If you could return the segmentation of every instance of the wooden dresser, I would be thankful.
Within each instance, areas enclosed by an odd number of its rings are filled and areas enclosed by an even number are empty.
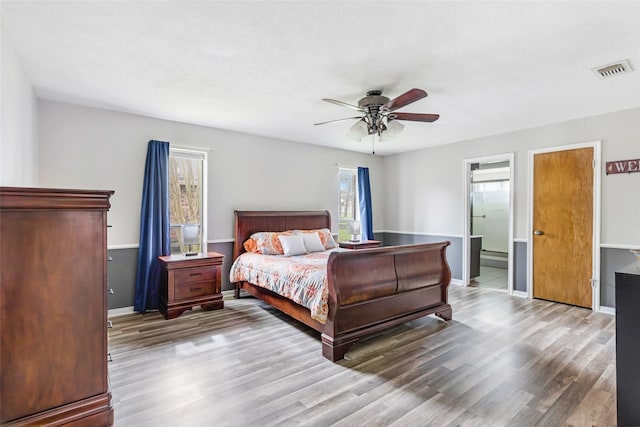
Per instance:
[[[224,255],[214,252],[209,252],[194,256],[174,255],[158,257],[163,270],[160,288],[160,311],[166,319],[172,319],[195,306],[200,305],[203,310],[222,309],[224,305],[221,289],[221,271]]]
[[[108,426],[113,424],[113,411],[107,373],[107,213],[113,191],[96,191],[0,187],[0,426],[39,425]]]

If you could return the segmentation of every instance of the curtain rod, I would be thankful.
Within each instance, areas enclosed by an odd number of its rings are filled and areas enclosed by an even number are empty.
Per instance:
[[[339,168],[356,169],[359,167],[357,166],[353,166],[345,165],[337,163],[335,163],[334,166]]]
[[[207,147],[194,147],[179,145],[175,145],[170,143],[170,148],[182,149],[189,150],[204,151],[213,152],[214,150],[213,148]]]

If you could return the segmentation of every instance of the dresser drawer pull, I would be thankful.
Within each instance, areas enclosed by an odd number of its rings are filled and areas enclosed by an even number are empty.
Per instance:
[[[198,273],[191,273],[190,276],[198,276],[203,274],[200,272]]]
[[[190,288],[190,291],[193,292],[202,290],[202,287],[199,287],[195,288]]]

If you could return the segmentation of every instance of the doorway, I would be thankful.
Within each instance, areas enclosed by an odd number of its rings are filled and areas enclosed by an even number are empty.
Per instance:
[[[600,145],[598,141],[594,143],[580,144],[530,152],[530,203],[531,209],[529,235],[529,270],[530,296],[537,298],[598,310],[599,306],[599,288],[597,279],[599,275],[599,195],[600,171],[596,166],[599,162]]]
[[[463,281],[466,286],[513,292],[512,275],[513,250],[512,246],[513,202],[513,153],[464,160],[465,182],[465,216],[463,246]]]

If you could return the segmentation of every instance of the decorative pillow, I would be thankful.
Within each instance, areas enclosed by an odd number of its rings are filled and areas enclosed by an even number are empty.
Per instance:
[[[338,247],[329,229],[327,228],[322,229],[304,230],[295,230],[294,232],[298,234],[307,233],[317,233],[319,236],[321,242],[325,249],[332,249]]]
[[[284,252],[284,256],[289,256],[302,255],[307,253],[304,243],[303,236],[299,235],[279,235],[279,239]]]
[[[249,252],[258,253],[268,255],[277,255],[285,253],[278,237],[281,235],[293,235],[293,231],[285,231],[283,232],[259,232],[252,234],[248,240],[243,243],[244,248]]]
[[[320,252],[326,250],[320,239],[320,235],[316,232],[311,233],[300,233],[303,239],[304,245],[308,253],[309,252]]]
[[[243,244],[244,249],[248,252],[256,253],[260,253],[257,247],[257,242],[252,238],[248,238]]]

